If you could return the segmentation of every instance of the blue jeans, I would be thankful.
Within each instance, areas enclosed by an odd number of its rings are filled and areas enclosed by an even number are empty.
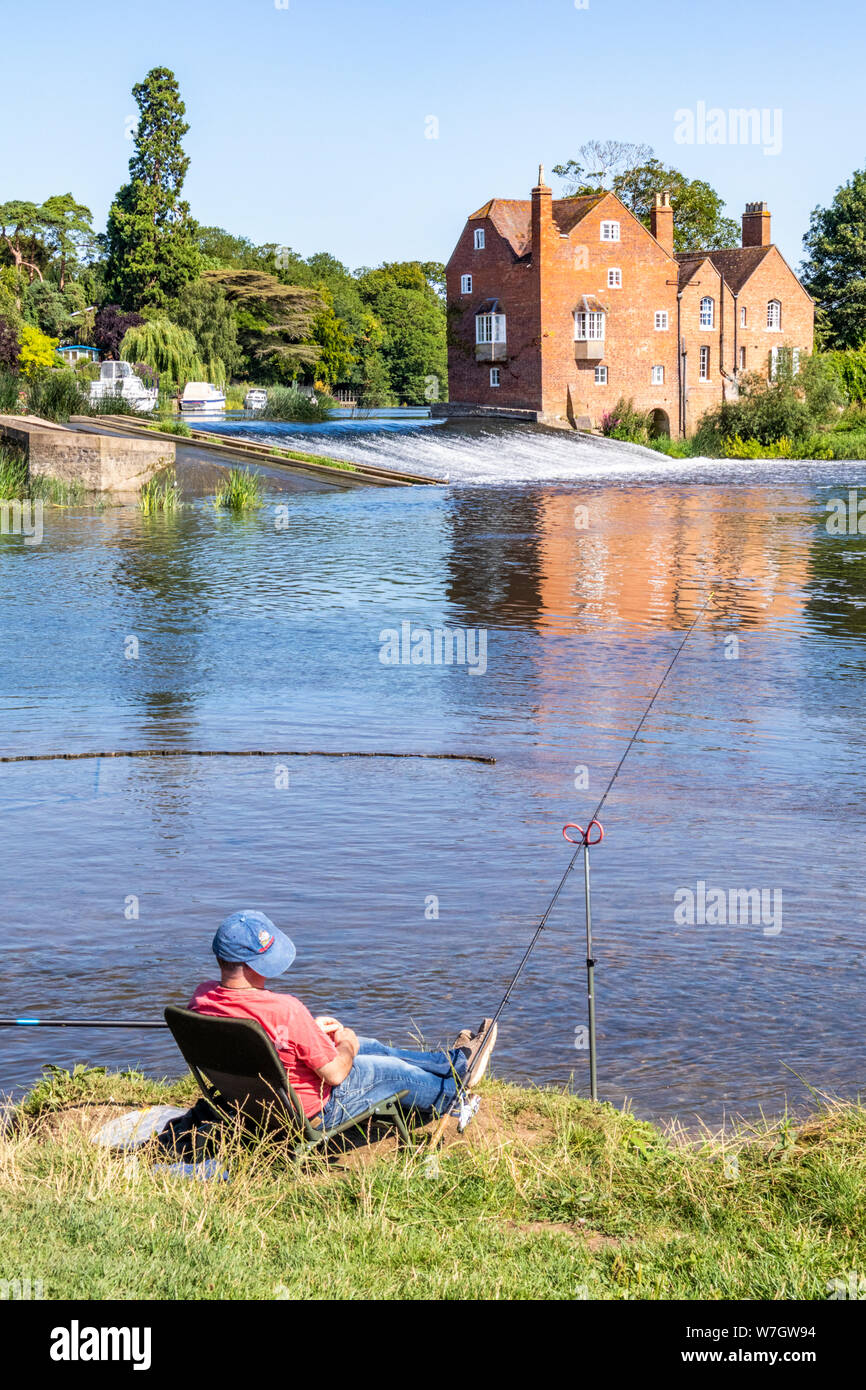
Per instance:
[[[374,1039],[359,1037],[359,1051],[346,1078],[332,1090],[322,1112],[324,1128],[330,1128],[360,1114],[397,1092],[408,1090],[402,1102],[403,1108],[442,1114],[448,1110],[456,1097],[457,1083],[465,1074],[468,1059],[461,1050],[417,1051],[390,1047]]]

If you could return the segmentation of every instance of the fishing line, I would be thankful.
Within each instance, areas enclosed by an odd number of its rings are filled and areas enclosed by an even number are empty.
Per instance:
[[[647,719],[659,694],[690,637],[715,597],[712,590],[689,627],[657,684],[640,720],[629,740],[588,823],[580,841],[568,841],[577,845],[512,977],[484,1035],[485,1040],[502,1014],[547,923],[569,876],[582,852],[585,856],[587,891],[587,939],[588,951],[587,966],[590,973],[593,963],[591,957],[591,932],[589,912],[589,872],[588,845],[598,843],[603,833],[598,840],[589,840],[588,836],[594,825],[598,826],[597,818],[603,808],[625,762]],[[458,1085],[453,1107],[440,1120],[431,1137],[431,1147],[436,1144],[444,1131],[449,1113],[459,1112],[464,1125],[470,1117],[466,1109],[466,1094],[472,1079],[471,1065]],[[593,1057],[591,1063],[592,1089],[594,1093],[594,1038],[592,1044]],[[592,1012],[591,972],[590,985],[591,1022],[594,1030],[594,1016]],[[483,1038],[475,1055],[479,1057],[483,1049]]]

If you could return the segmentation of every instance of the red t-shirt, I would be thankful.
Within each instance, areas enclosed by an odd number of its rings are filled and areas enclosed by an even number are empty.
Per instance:
[[[311,1117],[320,1113],[333,1089],[316,1074],[315,1068],[324,1066],[336,1057],[337,1050],[330,1037],[321,1030],[306,1007],[294,996],[255,989],[231,989],[224,987],[217,981],[208,981],[198,987],[189,1004],[190,1009],[205,1014],[226,1017],[250,1018],[259,1021],[273,1041],[292,1085],[306,1114]]]

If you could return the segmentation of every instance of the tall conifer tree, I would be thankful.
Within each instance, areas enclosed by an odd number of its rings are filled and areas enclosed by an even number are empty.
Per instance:
[[[140,111],[128,181],[119,191],[108,215],[108,278],[112,296],[126,309],[162,309],[201,269],[201,258],[197,246],[197,227],[181,194],[189,163],[181,143],[189,128],[175,75],[167,68],[155,68],[132,91]]]

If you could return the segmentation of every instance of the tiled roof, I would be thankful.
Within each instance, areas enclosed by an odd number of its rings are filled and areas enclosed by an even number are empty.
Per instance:
[[[728,287],[736,294],[754,272],[772,248],[768,246],[734,248],[699,252],[679,253],[676,258],[680,264],[679,279],[680,289],[688,283],[701,263],[708,258],[723,277]]]
[[[511,245],[517,256],[522,257],[531,251],[531,201],[493,198],[470,216],[470,220],[489,218],[497,230]],[[554,221],[561,234],[568,234],[597,203],[606,195],[602,194],[551,201]]]

